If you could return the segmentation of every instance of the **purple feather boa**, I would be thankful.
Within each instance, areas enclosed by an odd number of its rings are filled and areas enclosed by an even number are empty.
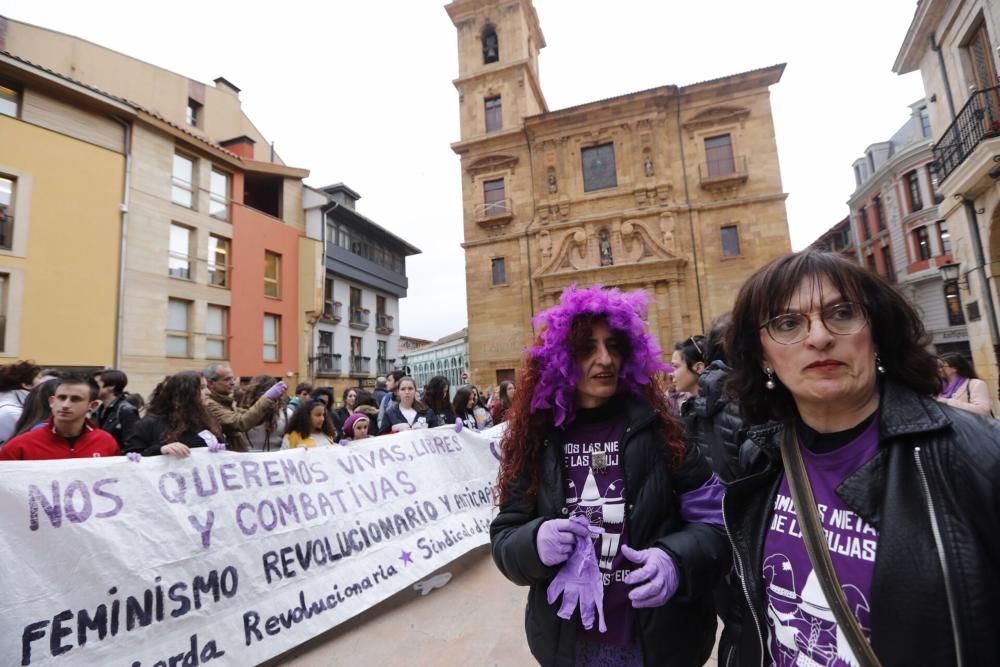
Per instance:
[[[581,288],[571,285],[564,290],[558,305],[541,312],[534,318],[535,329],[541,329],[540,344],[528,350],[538,367],[539,377],[530,405],[531,412],[552,409],[555,426],[559,427],[572,421],[576,410],[576,388],[581,371],[569,345],[569,336],[574,319],[582,315],[599,316],[604,318],[611,329],[625,335],[632,351],[619,370],[618,393],[628,393],[639,396],[643,386],[648,385],[655,373],[668,370],[668,366],[662,361],[662,352],[652,336],[648,334],[643,319],[647,313],[647,304],[652,298],[642,291],[624,293],[616,289],[604,289],[600,286]]]

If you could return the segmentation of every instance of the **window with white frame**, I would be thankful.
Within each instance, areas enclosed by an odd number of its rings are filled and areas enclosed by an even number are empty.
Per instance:
[[[185,226],[173,222],[170,227],[168,273],[172,277],[192,280],[191,253],[193,230]]]
[[[166,342],[166,353],[168,357],[191,357],[190,346],[190,321],[191,301],[181,299],[169,298],[168,302]]]
[[[20,98],[18,90],[8,85],[0,83],[0,114],[17,118],[19,114],[19,104]]]
[[[16,186],[16,180],[12,177],[0,175],[0,249],[11,250],[13,243],[14,221],[14,201]]]
[[[172,191],[171,198],[174,203],[190,208],[194,208],[194,161],[186,156],[175,153],[173,158],[172,181]]]
[[[209,304],[207,308],[205,334],[206,340],[205,357],[211,359],[227,359],[227,348],[229,309],[224,306]]]
[[[280,334],[280,315],[265,314],[263,320],[263,360],[269,362],[276,362],[280,360],[279,350]]]
[[[229,272],[230,240],[224,237],[214,235],[210,235],[208,246],[208,259],[207,264],[209,284],[219,287],[229,288]]]
[[[230,176],[223,172],[213,169],[211,173],[210,186],[209,214],[213,217],[225,221],[229,220]]]
[[[281,255],[265,250],[264,296],[277,298],[280,297],[280,273]]]

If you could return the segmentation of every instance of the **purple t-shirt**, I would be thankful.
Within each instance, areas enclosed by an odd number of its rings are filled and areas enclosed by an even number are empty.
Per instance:
[[[595,551],[600,571],[604,579],[604,610],[607,632],[600,633],[596,622],[591,630],[580,630],[592,641],[617,644],[628,644],[634,642],[633,609],[627,596],[630,589],[623,581],[624,575],[636,567],[620,553],[620,545],[627,542],[624,477],[620,464],[618,439],[623,430],[624,420],[621,416],[612,414],[609,419],[594,422],[578,412],[578,418],[565,430],[564,459],[566,503],[571,516],[580,515],[587,517],[591,525],[602,527],[605,533],[595,537]],[[607,469],[601,473],[600,466],[591,467],[594,451],[604,451]]]
[[[767,595],[767,622],[770,638],[770,653],[774,664],[780,667],[803,664],[844,667],[858,664],[839,629],[812,568],[795,514],[787,479],[783,476],[774,506],[763,554],[763,580]],[[855,439],[831,452],[819,454],[801,446],[801,451],[825,531],[832,561],[846,598],[866,636],[870,635],[870,593],[878,539],[877,531],[847,507],[834,491],[840,483],[877,454],[879,421],[876,415],[869,426]]]

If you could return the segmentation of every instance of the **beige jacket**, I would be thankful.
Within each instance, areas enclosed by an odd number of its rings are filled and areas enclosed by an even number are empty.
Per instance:
[[[939,397],[938,400],[954,407],[970,411],[985,416],[991,416],[991,403],[988,386],[985,382],[979,379],[969,379],[958,387],[952,398]]]
[[[262,395],[250,408],[242,408],[235,406],[232,396],[226,396],[212,392],[206,405],[208,409],[221,425],[227,442],[227,449],[232,451],[249,452],[249,445],[245,432],[262,422],[265,417],[265,411],[275,403]]]

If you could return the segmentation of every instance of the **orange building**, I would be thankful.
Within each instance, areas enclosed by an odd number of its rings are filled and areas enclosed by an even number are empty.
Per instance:
[[[251,205],[244,200],[248,197],[261,197],[267,193],[268,187],[259,174],[236,173],[233,179],[232,238],[232,276],[230,346],[229,360],[236,372],[245,377],[261,374],[279,377],[292,377],[298,370],[299,358],[297,345],[299,238],[304,235],[300,229],[284,224],[280,215],[280,201],[269,202],[259,199]],[[247,178],[253,181],[256,190],[248,189]],[[274,177],[276,184],[280,186],[280,177]]]

